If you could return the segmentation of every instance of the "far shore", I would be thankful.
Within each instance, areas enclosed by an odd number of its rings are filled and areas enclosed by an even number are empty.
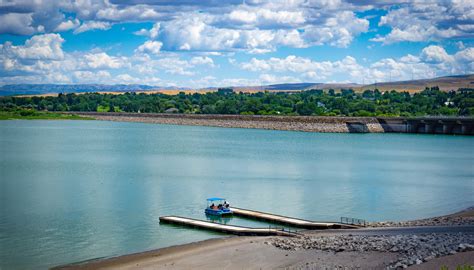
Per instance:
[[[235,236],[213,239],[133,254],[55,267],[54,269],[384,269],[388,268],[393,269],[403,268],[409,266],[414,269],[432,269],[436,267],[446,266],[450,269],[456,269],[457,266],[474,265],[474,206],[463,211],[444,216],[420,220],[419,227],[408,227],[401,230],[398,236],[396,227],[386,228],[370,228],[359,230],[343,230],[307,231],[302,238],[298,239],[285,237],[243,237]],[[439,246],[441,250],[437,254],[429,253],[423,258],[410,259],[403,250],[406,241],[411,248],[421,249],[430,241]],[[358,245],[347,242],[359,243],[366,241],[370,247],[375,240],[383,245],[384,241],[404,243],[396,249],[385,250],[381,247],[371,248],[362,246],[358,249],[352,250],[347,246]],[[446,233],[417,233],[417,228],[437,228],[425,221],[433,220]],[[411,221],[406,224],[398,223],[398,226],[412,226],[418,221]],[[448,243],[456,249],[445,250]],[[454,222],[463,222],[458,227]]]
[[[162,124],[181,125],[220,127],[231,128],[262,129],[273,130],[296,131],[312,132],[335,133],[363,132],[378,133],[384,132],[382,127],[374,117],[326,117],[304,116],[247,115],[215,115],[193,114],[163,114],[131,113],[97,113],[93,112],[89,113],[79,112],[74,113],[80,116],[91,117],[97,120],[127,122],[136,122]]]
[[[444,134],[474,135],[474,118],[458,117],[425,117],[417,118],[389,117],[350,117],[328,116],[290,116],[268,115],[224,115],[202,114],[178,114],[144,113],[102,112],[71,112],[77,115],[105,121],[134,122],[179,125],[206,126],[232,128],[264,129],[271,130],[295,131],[329,133],[419,133]]]

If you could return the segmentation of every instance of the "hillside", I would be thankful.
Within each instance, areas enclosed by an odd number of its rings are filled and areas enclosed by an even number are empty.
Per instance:
[[[431,79],[412,80],[406,81],[391,82],[387,82],[365,85],[361,87],[355,88],[355,90],[375,89],[376,88],[385,91],[394,89],[400,91],[416,92],[428,87],[438,86],[442,90],[447,91],[452,90],[456,90],[459,88],[474,88],[474,73],[469,75],[461,75],[440,77]]]
[[[442,90],[446,91],[461,88],[474,88],[474,74],[469,75],[463,75],[439,77],[430,79],[426,79],[391,82],[384,82],[366,85],[351,83],[292,83],[255,86],[243,86],[235,87],[231,86],[235,91],[250,92],[268,91],[272,92],[283,91],[298,91],[312,89],[333,89],[338,90],[351,88],[359,92],[368,89],[378,89],[382,91],[392,90],[414,92],[420,91],[427,87],[437,86]],[[63,93],[74,93],[99,92],[117,94],[125,92],[138,92],[176,94],[181,91],[188,93],[217,91],[217,87],[212,87],[199,89],[176,87],[164,87],[145,85],[131,85],[75,84],[69,85],[63,84],[14,84],[0,86],[0,96],[19,95],[39,95]]]

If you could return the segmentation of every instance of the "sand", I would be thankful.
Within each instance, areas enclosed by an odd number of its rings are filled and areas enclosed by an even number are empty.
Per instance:
[[[313,250],[284,251],[266,243],[269,237],[231,237],[233,238],[215,239],[148,252],[124,256],[80,265],[70,266],[62,269],[324,269],[328,268],[333,269],[343,265],[353,265],[362,269],[377,269],[384,268],[389,262],[395,258],[395,254],[372,252],[342,252],[336,253]]]

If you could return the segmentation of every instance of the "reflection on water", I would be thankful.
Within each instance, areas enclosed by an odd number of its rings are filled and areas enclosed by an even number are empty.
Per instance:
[[[232,221],[233,217],[234,216],[219,216],[206,214],[206,220],[211,222],[223,224],[228,224]]]
[[[205,220],[206,198],[217,196],[227,198],[233,206],[316,220],[338,220],[342,216],[355,217],[370,220],[400,220],[444,214],[474,205],[474,142],[473,137],[411,134],[326,134],[274,131],[87,121],[0,121],[0,268],[36,269],[99,257],[120,255],[220,236],[224,234],[175,226],[159,225],[159,215],[177,215]],[[232,218],[221,222],[236,225],[266,227],[265,223],[239,218]]]

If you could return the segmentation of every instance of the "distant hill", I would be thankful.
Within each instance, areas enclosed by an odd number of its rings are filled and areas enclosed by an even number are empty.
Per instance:
[[[289,83],[285,84],[276,84],[264,86],[262,87],[266,90],[303,90],[315,87],[316,87],[321,84],[315,83]]]
[[[4,85],[0,87],[0,96],[13,95],[34,95],[52,93],[72,93],[95,92],[119,92],[142,91],[152,90],[157,88],[156,86],[142,85],[114,85],[92,84],[12,84],[8,85]]]
[[[430,79],[410,80],[406,81],[386,82],[379,83],[361,86],[362,87],[355,88],[355,90],[375,89],[376,88],[383,91],[392,90],[402,91],[415,92],[422,90],[426,87],[430,87],[437,86],[442,90],[448,91],[449,90],[456,90],[459,88],[474,88],[474,74],[470,74],[468,75],[460,75],[439,77]]]
[[[382,91],[392,90],[414,92],[422,91],[426,87],[438,86],[442,90],[448,91],[449,90],[456,90],[459,88],[474,88],[474,74],[467,75],[459,75],[439,77],[430,79],[425,79],[402,81],[388,82],[384,82],[373,84],[367,84],[367,85],[352,83],[292,83],[254,86],[232,87],[237,91],[249,92],[268,91],[297,91],[313,89],[333,89],[337,90],[344,89],[353,89],[356,91],[363,91],[369,89],[374,89],[376,88]],[[211,91],[211,88],[206,89]]]
[[[438,86],[443,90],[456,90],[459,88],[474,88],[474,74],[467,75],[447,76],[429,79],[425,79],[393,82],[383,82],[374,84],[364,85],[353,83],[313,83],[309,82],[301,83],[293,83],[277,84],[257,86],[231,87],[236,91],[250,92],[267,91],[297,91],[313,89],[333,89],[337,90],[350,88],[359,91],[376,88],[382,91],[394,90],[399,91],[417,92],[422,90],[426,87]],[[175,94],[181,91],[188,93],[216,91],[218,87],[212,87],[192,90],[192,88],[172,87],[164,87],[144,85],[131,85],[77,84],[70,85],[62,84],[12,84],[0,86],[0,96],[15,95],[38,95],[64,93],[104,92],[114,93],[129,92],[146,92],[153,93],[160,92],[170,94]]]

